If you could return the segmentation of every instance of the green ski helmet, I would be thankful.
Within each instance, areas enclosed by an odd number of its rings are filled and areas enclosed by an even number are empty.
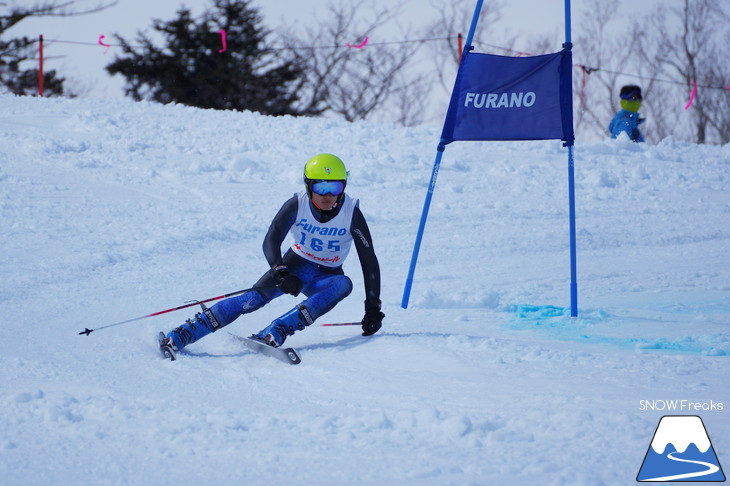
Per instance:
[[[343,198],[348,175],[345,165],[341,159],[334,155],[325,153],[314,156],[305,164],[304,171],[304,182],[310,199],[313,191],[319,194],[326,194],[330,193],[338,197],[338,204]],[[331,183],[326,181],[334,181]]]

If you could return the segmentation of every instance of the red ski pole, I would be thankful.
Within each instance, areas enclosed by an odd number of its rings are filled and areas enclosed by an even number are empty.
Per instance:
[[[357,325],[361,325],[361,322],[343,322],[341,323],[331,323],[319,324],[319,326],[324,326],[322,327],[331,326],[344,326]]]
[[[271,287],[253,287],[251,288],[237,291],[215,297],[210,298],[200,301],[192,301],[183,305],[176,307],[134,318],[100,327],[96,329],[85,328],[85,330],[78,333],[78,335],[88,335],[95,330],[99,330],[124,324],[152,317],[179,310],[197,305],[234,296],[250,291],[258,290],[266,288],[273,288]]]

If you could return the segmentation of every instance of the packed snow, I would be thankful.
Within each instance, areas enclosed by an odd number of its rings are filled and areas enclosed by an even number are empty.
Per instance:
[[[662,415],[699,415],[722,465],[730,462],[730,146],[704,146],[665,140],[657,145],[635,144],[625,139],[575,144],[579,317],[571,319],[566,149],[559,142],[458,142],[447,146],[438,178],[407,310],[400,303],[441,127],[404,128],[390,125],[216,111],[124,100],[27,98],[0,95],[1,299],[4,311],[0,358],[0,483],[7,485],[488,485],[632,485]],[[347,191],[358,198],[373,235],[382,272],[384,327],[373,337],[362,337],[359,326],[320,326],[362,319],[364,292],[356,251],[344,265],[356,288],[351,295],[317,323],[286,340],[302,354],[302,364],[293,367],[248,350],[232,337],[257,331],[301,300],[287,295],[183,350],[174,362],[163,360],[156,347],[156,333],[174,328],[197,311],[195,307],[112,327],[108,325],[249,287],[268,268],[260,247],[271,219],[288,197],[302,188],[303,163],[321,151],[339,155],[351,170]]]

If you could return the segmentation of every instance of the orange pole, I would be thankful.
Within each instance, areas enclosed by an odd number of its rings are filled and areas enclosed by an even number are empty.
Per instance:
[[[459,64],[461,63],[463,47],[463,38],[461,33],[458,33],[458,60]]]

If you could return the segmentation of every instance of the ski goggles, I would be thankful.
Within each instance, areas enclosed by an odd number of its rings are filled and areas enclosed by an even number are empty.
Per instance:
[[[632,92],[627,93],[620,96],[621,99],[631,101],[640,101],[642,100],[642,96],[640,92],[636,91],[632,91]]]
[[[319,181],[313,181],[310,185],[311,191],[319,195],[324,195],[331,194],[335,196],[339,196],[344,192],[345,186],[345,181],[341,180],[323,180]]]

